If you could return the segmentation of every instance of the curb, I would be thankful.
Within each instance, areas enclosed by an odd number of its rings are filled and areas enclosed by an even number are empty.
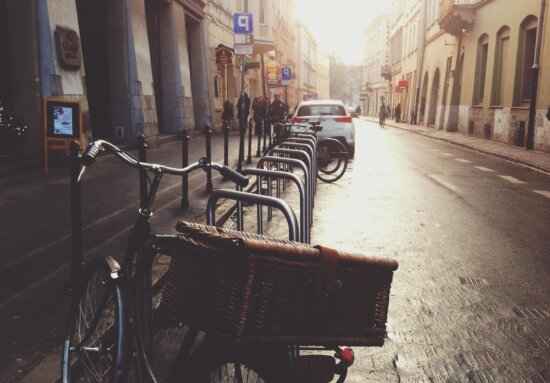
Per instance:
[[[506,161],[526,167],[545,174],[550,176],[550,170],[528,161],[523,160],[519,158],[504,155],[469,145],[445,138],[441,137],[437,137],[432,135],[428,132],[412,129],[408,129],[404,127],[386,123],[386,125],[394,128],[406,131],[427,137],[432,139],[441,141],[458,146],[477,152],[492,156]],[[365,121],[374,122],[376,123],[376,121],[364,118]]]

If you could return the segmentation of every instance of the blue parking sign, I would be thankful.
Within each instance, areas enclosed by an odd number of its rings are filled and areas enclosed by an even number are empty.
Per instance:
[[[234,21],[234,34],[253,34],[253,24],[252,13],[236,13],[233,15]]]
[[[282,80],[285,81],[290,81],[291,79],[291,68],[289,67],[283,67],[282,70]]]

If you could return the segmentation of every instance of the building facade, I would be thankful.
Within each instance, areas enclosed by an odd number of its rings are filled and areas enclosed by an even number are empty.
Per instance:
[[[296,91],[297,81],[296,70],[297,66],[296,55],[296,36],[294,6],[294,0],[281,0],[273,2],[275,6],[275,27],[274,31],[275,57],[279,63],[281,68],[285,67],[290,69],[291,73],[290,85],[284,86],[281,82],[281,86],[273,89],[287,105],[292,106],[296,105]]]
[[[316,88],[317,98],[321,100],[330,98],[330,61],[328,55],[324,52],[320,50],[317,50],[316,63]]]
[[[117,143],[134,144],[141,133],[153,137],[163,134],[174,134],[185,128],[191,130],[202,127],[210,118],[204,30],[204,2],[200,0],[167,1],[141,0],[116,1],[100,0],[54,0],[20,1],[0,0],[2,39],[6,54],[1,55],[0,66],[2,88],[1,103],[27,120],[29,128],[18,144],[17,153],[41,162],[43,155],[42,97],[49,97],[80,101],[84,142],[99,138],[105,138]]]
[[[457,130],[461,133],[488,138],[504,143],[525,146],[531,138],[533,149],[550,152],[550,122],[545,116],[550,105],[550,74],[548,70],[550,63],[550,50],[548,46],[550,31],[545,25],[540,29],[539,21],[541,17],[541,2],[533,0],[518,3],[499,0],[472,1],[468,4],[451,3],[447,0],[441,2],[439,13],[439,23],[443,29],[454,36],[455,51],[454,80],[454,98],[450,105],[451,112],[447,124],[450,130]],[[540,39],[540,75],[537,82],[533,84],[533,67],[538,34]],[[537,98],[534,117],[532,121],[533,130],[530,138],[528,134],[529,111],[534,93]],[[548,6],[544,16],[548,20]],[[457,17],[460,21],[458,27],[455,21]]]
[[[297,42],[296,47],[297,69],[297,77],[296,96],[297,102],[310,99],[317,99],[316,84],[317,43],[305,25],[297,20],[296,25],[296,30]]]
[[[390,15],[378,15],[365,31],[365,58],[363,68],[363,79],[367,92],[367,99],[365,103],[364,113],[368,115],[377,115],[381,104],[388,105],[390,92],[388,86],[388,81],[390,77],[389,54]]]
[[[390,105],[394,108],[398,105],[404,105],[405,97],[405,93],[407,90],[407,85],[405,77],[402,73],[403,45],[403,34],[404,2],[401,0],[393,0],[390,15],[390,52],[389,61],[391,76],[389,82],[390,93],[389,98]]]

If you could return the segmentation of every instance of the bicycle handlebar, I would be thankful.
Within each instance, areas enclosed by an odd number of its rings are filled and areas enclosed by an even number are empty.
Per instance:
[[[138,161],[129,154],[107,141],[103,140],[98,140],[90,143],[81,157],[81,164],[87,167],[91,166],[94,162],[99,153],[105,150],[110,150],[119,158],[131,166],[136,167],[141,169],[162,171],[162,172],[173,175],[185,175],[196,169],[201,168],[206,172],[209,167],[218,171],[225,177],[228,178],[239,186],[244,187],[248,186],[249,179],[239,173],[228,167],[211,161],[207,158],[203,157],[197,162],[191,164],[184,168],[178,168]]]

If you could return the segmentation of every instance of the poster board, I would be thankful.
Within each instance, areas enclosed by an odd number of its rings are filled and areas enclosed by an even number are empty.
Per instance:
[[[82,145],[81,139],[82,137],[82,118],[80,104],[80,100],[72,100],[57,98],[43,97],[43,118],[45,169],[47,174],[49,162],[48,158],[50,150],[63,150],[67,151],[71,142],[76,139]]]

